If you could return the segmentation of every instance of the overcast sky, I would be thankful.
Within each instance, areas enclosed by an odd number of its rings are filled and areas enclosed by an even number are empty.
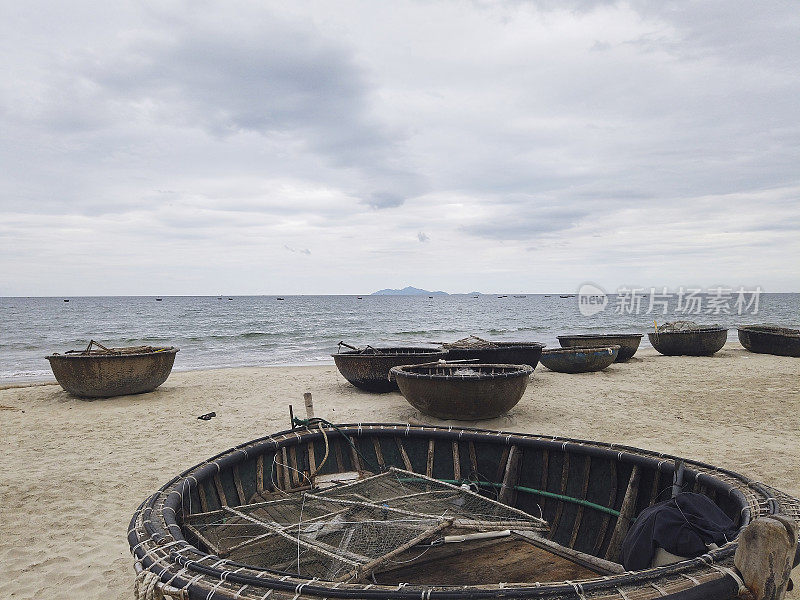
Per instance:
[[[767,291],[800,291],[800,9],[795,1],[760,3],[704,0],[696,2],[515,1],[389,2],[72,2],[4,2],[0,21],[0,295],[367,293],[385,287],[520,292],[573,291],[589,280],[610,290],[622,286],[760,286]]]

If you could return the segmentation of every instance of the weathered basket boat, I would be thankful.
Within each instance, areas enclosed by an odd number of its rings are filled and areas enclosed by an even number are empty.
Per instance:
[[[800,357],[800,330],[765,324],[760,325],[750,325],[738,327],[738,336],[741,344],[749,351],[756,353],[763,353],[783,356]]]
[[[651,344],[661,354],[671,356],[683,355],[698,356],[710,356],[720,350],[724,345],[727,339],[727,329],[719,326],[704,326],[695,324],[691,322],[674,322],[659,326],[656,332],[647,333]]]
[[[602,347],[573,347],[544,350],[540,361],[544,366],[553,371],[572,374],[599,371],[606,368],[615,361],[620,349],[619,345],[609,345]]]
[[[144,501],[134,514],[127,533],[141,589],[149,586],[174,598],[229,600],[324,598],[430,600],[532,598],[557,600],[735,599],[741,588],[741,578],[733,564],[739,533],[757,518],[781,513],[797,523],[800,518],[800,500],[731,471],[699,462],[626,446],[550,436],[445,427],[379,424],[332,425],[311,419],[304,426],[239,445],[181,473]],[[668,496],[676,472],[684,490],[705,495],[733,522],[738,537],[701,556],[627,573],[619,563],[621,541],[639,513]],[[466,535],[467,542],[455,545],[449,534],[458,526],[463,531],[484,530],[483,536]],[[336,477],[351,483],[326,488]]]
[[[643,334],[576,334],[572,335],[564,335],[558,336],[559,343],[563,348],[574,347],[605,347],[611,345],[616,345],[620,346],[619,352],[614,362],[625,362],[634,356],[639,346]]]
[[[443,348],[448,350],[448,360],[475,360],[481,363],[490,364],[525,364],[535,368],[539,361],[544,345],[537,342],[509,341],[504,342],[485,340],[476,336],[470,336],[456,342],[443,344]]]
[[[433,364],[397,366],[391,369],[390,374],[396,381],[402,394],[411,405],[424,414],[442,419],[475,420],[491,419],[507,412],[517,404],[523,395],[534,368],[528,365],[492,364]]]
[[[152,391],[164,382],[170,374],[179,348],[146,346],[109,348],[92,341],[84,351],[69,351],[64,354],[55,353],[46,357],[59,384],[69,393],[79,397],[90,398],[100,398],[136,394]]]
[[[375,347],[368,346],[364,349],[356,349],[337,353],[332,355],[337,368],[345,379],[357,388],[372,392],[389,392],[398,390],[396,382],[389,380],[389,372],[392,367],[401,365],[427,363],[447,357],[447,351],[432,347]]]

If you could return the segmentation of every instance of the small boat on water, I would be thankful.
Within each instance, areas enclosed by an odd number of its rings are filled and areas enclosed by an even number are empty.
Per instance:
[[[90,398],[101,398],[142,393],[152,391],[164,382],[171,372],[179,348],[145,346],[108,348],[92,340],[85,350],[72,350],[63,354],[55,353],[46,357],[59,384],[69,393],[79,397]]]
[[[447,351],[432,347],[377,347],[367,346],[363,348],[359,348],[340,342],[338,348],[346,347],[351,350],[331,354],[339,371],[345,379],[357,388],[372,392],[385,392],[398,391],[397,382],[389,380],[389,373],[391,368],[396,366],[426,363],[444,359],[447,355]]]
[[[507,412],[517,404],[524,393],[534,368],[528,365],[496,364],[438,363],[430,364],[397,366],[390,369],[390,377],[396,381],[401,393],[412,406],[424,414],[442,419],[473,420],[491,419]]]
[[[749,352],[770,354],[782,356],[800,357],[800,330],[787,328],[770,324],[760,324],[756,325],[746,325],[738,327],[738,336],[740,342]]]
[[[659,353],[669,356],[685,355],[694,356],[710,356],[720,350],[724,345],[727,339],[727,329],[717,325],[705,326],[689,321],[675,321],[658,326],[656,331],[648,333],[650,343]]]
[[[534,370],[539,361],[544,345],[538,342],[512,341],[491,341],[472,335],[455,342],[441,344],[448,352],[447,360],[474,360],[481,363],[494,364],[530,365]]]
[[[800,500],[736,472],[697,461],[622,445],[552,436],[462,428],[393,424],[334,424],[311,418],[288,430],[244,443],[182,472],[141,503],[129,523],[128,538],[139,587],[184,600],[334,599],[375,600],[524,600],[641,600],[665,597],[674,600],[734,600],[745,587],[738,560],[761,523],[779,521],[787,565],[797,564],[797,541],[787,533],[800,522]],[[721,543],[692,556],[670,556],[667,561],[625,571],[623,547],[641,515],[660,504],[675,489],[701,498],[729,523],[733,534]],[[746,558],[761,558],[759,550]]]
[[[621,346],[615,362],[625,362],[634,356],[639,346],[643,334],[575,334],[573,335],[561,335],[557,337],[561,346],[565,348],[572,347],[605,347],[611,345],[616,345]]]
[[[542,352],[541,362],[544,366],[553,371],[572,374],[599,371],[609,367],[616,359],[621,347],[617,345],[609,345],[602,347],[572,347],[553,349],[547,349]]]

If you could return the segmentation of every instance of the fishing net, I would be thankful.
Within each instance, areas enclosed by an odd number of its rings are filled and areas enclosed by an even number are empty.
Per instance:
[[[657,330],[659,333],[676,332],[685,332],[709,330],[722,328],[719,324],[707,325],[702,325],[693,321],[683,320],[681,321],[669,322],[658,326]]]
[[[359,581],[418,544],[430,545],[450,533],[464,534],[509,529],[547,532],[546,521],[482,496],[465,487],[458,487],[414,473],[394,468],[385,473],[323,490],[294,494],[285,498],[187,516],[183,526],[214,554],[241,563],[300,576],[335,581]]]

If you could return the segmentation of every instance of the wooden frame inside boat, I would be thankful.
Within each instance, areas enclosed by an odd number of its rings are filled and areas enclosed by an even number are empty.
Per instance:
[[[733,567],[735,540],[698,558],[636,572],[622,572],[617,562],[622,540],[635,515],[670,494],[677,459],[683,464],[683,489],[707,495],[741,528],[759,516],[782,513],[800,522],[800,502],[786,494],[735,473],[706,464],[626,446],[566,438],[472,429],[386,424],[301,427],[242,444],[182,473],[142,503],[131,520],[128,538],[138,569],[155,574],[163,591],[175,597],[213,599],[297,598],[302,597],[384,599],[522,598],[640,600],[666,596],[670,598],[736,598],[741,586]],[[308,488],[307,478],[356,471],[383,472],[393,467],[452,484],[470,481],[485,496],[531,515],[542,515],[550,526],[545,536],[513,535],[511,539],[485,540],[471,546],[472,557],[499,550],[511,576],[488,582],[491,571],[485,557],[471,579],[454,577],[426,581],[425,573],[453,571],[453,551],[445,548],[431,550],[445,555],[425,565],[417,562],[417,581],[401,565],[375,573],[375,580],[354,583],[302,577],[221,557],[187,526],[196,514],[222,510],[234,514],[242,507]],[[527,579],[521,570],[536,562],[532,546],[569,562],[577,575],[563,576],[564,580]],[[513,561],[518,552],[526,553],[523,560]]]

